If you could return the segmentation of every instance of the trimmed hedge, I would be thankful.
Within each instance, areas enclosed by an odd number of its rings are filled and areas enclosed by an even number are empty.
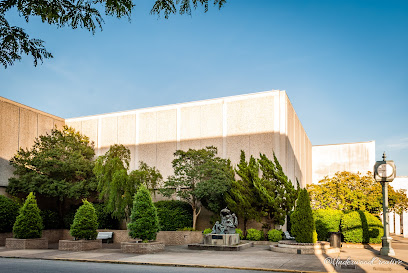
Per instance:
[[[187,203],[182,201],[176,200],[168,200],[163,201],[159,201],[154,204],[157,209],[157,213],[159,220],[160,230],[165,231],[175,231],[181,228],[188,227],[192,227],[192,221],[193,215],[191,206]]]
[[[20,210],[20,214],[17,217],[13,227],[13,234],[15,238],[22,239],[28,239],[41,238],[43,228],[42,219],[40,215],[40,209],[38,208],[35,196],[32,191],[28,196],[23,206]]]
[[[51,210],[41,210],[40,214],[42,218],[43,222],[43,225],[44,229],[57,229],[61,228],[60,220],[58,212]]]
[[[317,235],[315,227],[315,223],[313,217],[313,215],[310,203],[310,198],[308,193],[306,189],[301,189],[296,203],[296,207],[294,211],[291,215],[291,233],[295,238],[297,242],[302,243],[316,243],[317,239]]]
[[[341,221],[341,228],[344,238],[344,242],[361,243],[381,243],[381,238],[383,235],[383,226],[381,220],[375,216],[365,211],[354,211],[345,213]]]
[[[343,212],[339,210],[329,209],[318,209],[313,211],[313,215],[315,222],[316,231],[318,236],[318,240],[321,241],[328,241],[326,240],[330,237],[329,234],[331,232],[339,232],[340,230],[340,225],[341,219],[343,215]]]
[[[20,207],[18,203],[2,195],[0,195],[0,233],[5,232],[11,232],[16,219],[19,214],[19,211]]]
[[[110,213],[106,211],[106,205],[103,203],[96,203],[98,204],[93,204],[93,205],[95,209],[98,221],[98,229],[119,229],[119,223],[118,219],[112,217]]]
[[[79,207],[75,215],[74,221],[70,228],[70,234],[76,239],[95,240],[97,236],[97,229],[98,225],[96,212],[95,209],[91,203],[84,199],[83,201],[83,205]]]
[[[246,239],[249,240],[255,241],[259,241],[263,239],[263,232],[259,230],[253,229],[249,229],[248,228],[247,233]]]
[[[268,240],[274,242],[278,242],[278,241],[282,240],[283,236],[282,235],[282,231],[277,229],[273,229],[269,231],[268,232]]]
[[[143,240],[144,242],[154,240],[156,239],[157,232],[159,231],[159,221],[157,215],[157,210],[153,203],[151,198],[150,193],[145,186],[141,186],[138,190],[134,197],[133,208],[132,207],[131,220],[129,224],[128,223],[129,235],[130,237],[135,239],[137,238]]]

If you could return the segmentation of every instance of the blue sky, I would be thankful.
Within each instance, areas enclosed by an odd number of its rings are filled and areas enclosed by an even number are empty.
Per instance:
[[[8,13],[6,18],[12,23],[22,26],[31,36],[45,40],[47,49],[54,54],[54,58],[37,67],[33,66],[31,56],[6,69],[0,68],[0,95],[35,108],[66,118],[105,113],[277,89],[286,91],[313,145],[376,140],[376,158],[380,161],[383,150],[396,162],[398,175],[408,176],[408,0],[374,0],[229,0],[221,10],[212,7],[207,14],[198,9],[190,16],[172,15],[169,20],[148,14],[154,0],[138,0],[131,21],[106,17],[103,29],[94,35],[84,30],[59,29],[42,23],[37,19],[32,19],[28,25],[14,12]]]

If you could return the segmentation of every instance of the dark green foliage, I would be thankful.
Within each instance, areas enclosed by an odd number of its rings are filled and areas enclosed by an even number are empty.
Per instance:
[[[37,205],[36,199],[34,193],[30,193],[27,198],[17,217],[13,227],[13,234],[15,238],[26,239],[41,238],[43,226],[42,221],[40,214],[40,210]]]
[[[345,242],[360,243],[381,243],[381,238],[383,235],[383,226],[381,220],[375,216],[365,211],[352,211],[344,214],[341,223],[341,230],[343,234]]]
[[[61,228],[60,218],[58,214],[58,212],[51,210],[41,210],[41,212],[40,213],[43,221],[43,225],[44,229],[57,229]]]
[[[83,201],[83,205],[79,207],[75,215],[74,221],[70,228],[70,234],[76,239],[95,240],[97,236],[98,221],[95,209],[91,203],[84,199]]]
[[[63,218],[63,228],[65,229],[69,229],[73,222],[75,217],[75,214],[79,206],[71,206],[71,207],[68,211],[64,213]]]
[[[250,228],[252,229],[248,229],[247,232],[246,239],[249,240],[255,241],[259,241],[263,239],[263,232],[259,230],[254,229]]]
[[[259,166],[255,158],[251,156],[249,162],[246,162],[245,153],[241,149],[240,161],[235,171],[240,178],[239,180],[233,180],[231,183],[231,187],[230,191],[226,193],[225,197],[228,207],[238,215],[243,221],[244,233],[246,232],[247,226],[247,222],[252,219],[261,220],[261,211],[259,207],[259,200],[257,197],[256,190],[254,185],[259,178]]]
[[[262,210],[267,216],[267,225],[268,229],[272,227],[272,223],[282,225],[284,224],[287,213],[294,207],[298,192],[295,188],[292,183],[284,173],[282,168],[274,152],[273,154],[274,161],[270,160],[264,154],[260,154],[259,165],[262,172],[262,179],[256,180],[254,185],[256,189],[259,200]],[[299,188],[299,183],[297,183],[297,188]]]
[[[206,228],[203,232],[204,236],[206,234],[210,234],[212,232],[212,228]]]
[[[325,241],[330,237],[329,232],[339,232],[340,230],[340,222],[343,215],[343,212],[339,210],[329,209],[319,209],[313,211],[313,215],[315,220],[315,225],[318,238],[319,241]]]
[[[236,228],[235,231],[238,235],[239,234],[240,239],[243,240],[244,239],[244,235],[242,230],[238,228]]]
[[[187,151],[177,150],[174,154],[175,158],[172,162],[174,171],[174,175],[169,177],[161,191],[163,195],[169,197],[175,194],[183,200],[187,202],[191,205],[193,212],[193,228],[196,228],[196,221],[203,205],[208,209],[218,214],[221,209],[225,206],[224,195],[229,189],[234,177],[234,172],[231,166],[230,161],[216,156],[217,152],[217,147],[210,146],[203,149],[196,150],[190,149]]]
[[[70,199],[78,199],[90,195],[96,188],[95,177],[92,171],[93,167],[94,148],[88,137],[82,135],[71,128],[65,126],[62,130],[53,129],[50,134],[43,135],[36,139],[32,148],[26,150],[20,149],[14,157],[10,160],[10,164],[15,168],[14,173],[15,176],[9,179],[9,184],[7,188],[7,192],[13,195],[24,194],[31,192],[37,193],[58,203],[57,208],[61,217],[65,200]]]
[[[278,229],[271,229],[273,230],[269,230],[267,236],[268,234],[268,240],[273,242],[277,242],[281,240],[282,240],[283,236],[282,235],[282,231]]]
[[[191,206],[187,203],[182,201],[176,200],[166,200],[162,201],[159,201],[154,204],[157,209],[157,213],[159,220],[160,226],[160,230],[165,231],[174,231],[180,228],[187,227],[192,227],[192,210]]]
[[[93,204],[93,205],[95,209],[98,221],[98,229],[119,229],[119,220],[111,216],[111,214],[107,211],[106,206],[104,203],[96,203],[98,204]]]
[[[299,192],[299,196],[296,203],[296,207],[294,211],[291,215],[291,235],[295,237],[296,241],[300,243],[314,243],[317,241],[317,237],[313,215],[310,204],[310,200],[309,195],[306,189],[301,189]]]
[[[14,223],[16,219],[19,214],[19,211],[20,207],[18,203],[2,195],[0,195],[0,233],[5,232],[11,232],[13,228]]]
[[[159,222],[157,214],[157,210],[153,203],[148,190],[142,185],[137,192],[134,198],[133,207],[130,219],[131,219],[130,223],[128,224],[129,234],[130,237],[136,239],[136,238],[140,239],[144,241],[149,240],[155,240],[157,233],[159,230]]]

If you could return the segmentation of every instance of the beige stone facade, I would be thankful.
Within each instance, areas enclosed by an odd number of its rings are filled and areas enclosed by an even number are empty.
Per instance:
[[[365,175],[368,171],[373,172],[373,167],[375,163],[375,141],[369,141],[367,142],[347,143],[343,144],[323,145],[317,145],[312,147],[313,161],[313,177],[312,179],[313,183],[317,183],[326,176],[333,177],[336,172],[347,171],[355,173],[359,172]]]
[[[15,102],[2,97],[0,97],[0,194],[5,194],[4,187],[8,185],[8,178],[12,176],[13,170],[8,161],[13,157],[20,148],[31,148],[34,143],[35,138],[50,132],[56,125],[60,129],[65,123],[64,119],[35,109]]]
[[[312,147],[309,139],[287,96],[285,91],[268,91],[258,93],[193,102],[114,113],[84,117],[66,119],[66,124],[73,127],[90,138],[95,144],[97,155],[102,155],[114,144],[124,144],[129,148],[132,154],[131,169],[137,169],[139,161],[143,161],[150,165],[158,168],[165,178],[173,173],[171,162],[174,158],[173,154],[177,149],[200,148],[212,145],[218,148],[218,154],[225,158],[229,158],[234,165],[238,163],[241,149],[245,151],[247,156],[252,155],[259,157],[259,153],[263,153],[271,158],[275,152],[285,172],[294,183],[297,178],[303,187],[312,181]]]

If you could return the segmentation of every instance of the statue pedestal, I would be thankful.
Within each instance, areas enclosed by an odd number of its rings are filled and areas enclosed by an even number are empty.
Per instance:
[[[239,234],[208,234],[204,235],[204,245],[218,245],[229,246],[238,245],[240,242]]]

